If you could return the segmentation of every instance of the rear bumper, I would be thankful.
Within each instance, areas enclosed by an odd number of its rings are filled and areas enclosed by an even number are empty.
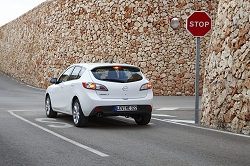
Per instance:
[[[95,92],[91,92],[93,93],[88,93],[88,95],[83,96],[79,95],[78,98],[81,104],[82,110],[85,116],[96,116],[97,112],[96,108],[99,107],[101,108],[99,112],[103,113],[103,115],[115,115],[113,116],[117,115],[117,116],[121,115],[125,115],[143,113],[145,110],[146,112],[145,113],[152,111],[152,109],[153,108],[144,110],[145,107],[143,106],[149,106],[153,107],[153,93],[148,93],[148,95],[144,98],[131,98],[126,100],[122,99],[101,99],[101,98],[97,96]],[[121,106],[123,105],[128,105],[126,106],[133,105],[137,105],[138,108],[137,111],[133,112],[132,111],[126,112],[115,112],[114,110],[114,106]]]
[[[137,105],[137,110],[135,111],[117,111],[115,110],[115,106],[99,106],[94,108],[91,112],[89,116],[128,116],[132,117],[137,115],[144,114],[146,113],[151,114],[152,110],[152,106],[150,105]]]

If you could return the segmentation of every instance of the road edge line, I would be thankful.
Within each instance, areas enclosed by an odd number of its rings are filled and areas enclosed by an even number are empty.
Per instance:
[[[51,134],[59,138],[72,144],[84,149],[93,153],[102,157],[106,157],[110,156],[106,154],[94,149],[82,144],[72,140],[68,138],[54,132],[41,126],[30,121],[14,113],[14,111],[9,110],[8,112],[12,115],[24,121],[25,122],[30,124],[34,126]]]
[[[190,127],[200,129],[211,131],[222,133],[232,135],[243,137],[248,138],[250,138],[250,135],[247,135],[235,133],[227,131],[218,130],[210,128],[208,128],[197,126],[186,124],[182,123],[174,122],[170,120],[166,120],[165,118],[165,120],[156,118],[151,118],[151,119],[160,121],[169,123],[173,124],[177,124],[178,125]]]

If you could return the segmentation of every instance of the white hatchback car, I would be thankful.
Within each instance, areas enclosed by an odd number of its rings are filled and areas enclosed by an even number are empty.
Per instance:
[[[132,65],[111,63],[83,63],[81,64],[75,64],[70,66],[63,72],[59,78],[53,78],[49,81],[54,85],[51,85],[47,88],[45,96],[45,108],[47,117],[54,118],[57,116],[57,112],[72,115],[74,124],[78,127],[87,126],[89,117],[116,116],[132,117],[138,125],[146,125],[150,122],[153,104],[153,95],[151,83],[147,80],[138,67]]]

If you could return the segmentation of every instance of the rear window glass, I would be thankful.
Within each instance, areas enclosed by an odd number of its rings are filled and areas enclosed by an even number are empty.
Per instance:
[[[134,67],[120,66],[110,66],[108,67],[99,67],[92,70],[92,73],[96,79],[105,81],[118,82],[124,83],[129,82],[133,82],[142,80],[142,74],[139,68]]]

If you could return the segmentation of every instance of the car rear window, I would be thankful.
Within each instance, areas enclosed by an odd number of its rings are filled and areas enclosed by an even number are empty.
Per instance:
[[[142,74],[139,68],[127,66],[110,66],[106,67],[98,67],[94,69],[91,71],[95,78],[99,80],[107,81],[124,83],[131,82],[139,81],[143,79]]]

